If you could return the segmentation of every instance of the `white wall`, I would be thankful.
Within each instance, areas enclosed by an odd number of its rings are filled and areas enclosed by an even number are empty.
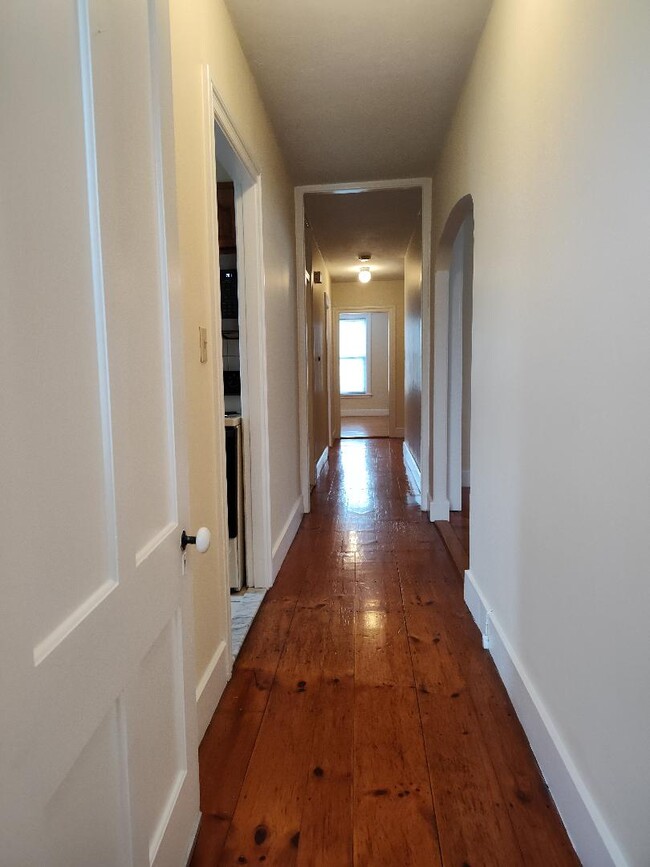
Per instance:
[[[370,326],[370,357],[371,361],[370,370],[371,381],[368,395],[360,396],[340,396],[342,414],[354,415],[360,410],[384,411],[388,416],[389,406],[389,318],[387,312],[374,312],[369,314]]]
[[[511,652],[544,713],[612,860],[583,850],[584,864],[649,865],[650,693],[648,530],[650,523],[650,405],[645,384],[650,366],[650,264],[646,238],[650,220],[650,51],[650,5],[644,0],[548,0],[544,3],[496,0],[435,176],[434,245],[454,204],[469,192],[474,198],[475,229],[472,430],[472,574]]]
[[[223,443],[223,419],[216,418],[214,372],[210,364],[199,365],[196,337],[199,325],[208,327],[210,347],[221,341],[211,330],[210,239],[208,232],[209,180],[214,171],[205,148],[203,64],[209,64],[216,85],[239,132],[262,174],[264,253],[270,443],[272,538],[276,543],[299,495],[293,201],[293,189],[272,129],[223,0],[170,0],[179,231],[185,318],[190,488],[192,526],[221,527],[225,505],[219,468]],[[197,681],[201,684],[209,674],[218,650],[227,633],[229,605],[220,590],[222,580],[218,537],[208,553],[194,563]]]

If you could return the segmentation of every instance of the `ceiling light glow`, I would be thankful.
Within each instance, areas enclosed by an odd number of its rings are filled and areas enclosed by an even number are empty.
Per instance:
[[[358,278],[361,283],[366,283],[370,282],[371,278],[371,273],[369,267],[360,267]]]

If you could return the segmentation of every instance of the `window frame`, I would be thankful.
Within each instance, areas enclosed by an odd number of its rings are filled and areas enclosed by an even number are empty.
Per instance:
[[[337,325],[338,331],[337,335],[338,363],[338,390],[340,398],[349,398],[372,397],[372,393],[371,386],[372,382],[371,371],[371,350],[372,342],[371,335],[372,313],[367,311],[352,311],[346,312],[339,312]],[[366,348],[365,361],[366,363],[365,390],[357,392],[342,392],[341,387],[340,364],[341,360],[340,341],[340,322],[343,320],[364,320],[366,324]],[[346,356],[346,358],[360,358],[363,356]]]

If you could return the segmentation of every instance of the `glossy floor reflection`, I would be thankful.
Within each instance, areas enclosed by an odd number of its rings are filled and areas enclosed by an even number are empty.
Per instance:
[[[569,865],[578,864],[500,681],[462,599],[462,584],[438,532],[421,511],[404,469],[400,440],[347,440],[330,451],[330,459],[312,495],[312,512],[306,516],[273,588],[268,592],[238,656],[233,675],[200,748],[202,821],[193,866],[259,864],[281,867],[434,867],[438,865],[493,865],[497,867]]]
[[[341,426],[340,430],[341,438],[356,438],[389,437],[389,421],[388,416],[380,416],[376,417],[370,416],[345,416],[341,418]]]

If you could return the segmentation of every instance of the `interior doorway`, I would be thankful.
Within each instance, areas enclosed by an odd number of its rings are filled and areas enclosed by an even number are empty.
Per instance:
[[[451,214],[441,240],[435,286],[435,305],[433,431],[433,497],[431,517],[436,522],[461,574],[469,567],[470,543],[471,444],[471,393],[474,223],[471,196],[460,201]]]
[[[217,197],[220,285],[221,339],[223,375],[221,382],[224,403],[226,500],[227,514],[227,577],[230,594],[231,642],[232,658],[236,657],[260,605],[266,590],[254,588],[254,575],[247,570],[247,543],[248,529],[246,504],[250,501],[250,451],[246,444],[248,413],[244,414],[250,403],[245,372],[246,366],[242,353],[245,348],[240,316],[245,306],[240,301],[239,271],[243,263],[243,250],[237,245],[238,225],[234,179],[219,159],[224,145],[217,149]],[[219,130],[215,127],[215,140],[219,140]]]
[[[367,182],[304,186],[295,188],[298,321],[298,366],[301,488],[304,512],[310,512],[310,487],[327,462],[327,446],[341,435],[338,356],[335,346],[338,341],[336,311],[389,305],[396,311],[390,329],[390,366],[395,358],[395,336],[398,332],[399,375],[391,378],[391,400],[397,399],[398,413],[389,413],[389,435],[404,439],[404,454],[418,454],[411,462],[422,510],[429,510],[430,338],[429,318],[431,245],[431,179],[414,178]],[[325,356],[318,352],[313,302],[318,294],[319,278],[331,303],[331,317],[323,317],[331,334],[331,348],[326,344]],[[320,430],[314,409],[318,383],[328,381],[329,404],[327,429]],[[406,388],[411,409],[417,405],[417,411],[406,412]],[[407,302],[410,328],[405,325]],[[305,272],[311,273],[312,282],[305,280]]]
[[[216,337],[212,356],[215,387],[215,412],[224,419],[224,438],[221,453],[221,497],[224,507],[223,573],[216,579],[223,583],[224,601],[230,612],[229,644],[232,658],[236,656],[272,578],[265,330],[261,236],[261,208],[260,175],[224,110],[216,91],[211,87],[213,126],[212,146],[215,166],[213,193],[214,280],[214,329]]]
[[[447,463],[447,494],[449,502],[449,522],[439,521],[439,528],[459,571],[462,575],[469,566],[470,542],[471,439],[471,379],[473,288],[473,218],[469,214],[461,225],[453,242],[449,270],[448,372]]]
[[[388,437],[395,428],[395,404],[392,388],[396,374],[391,375],[391,365],[394,361],[394,353],[390,352],[391,329],[390,324],[390,311],[386,309],[355,309],[349,310],[338,310],[336,315],[338,388],[336,394],[341,438]]]
[[[449,402],[448,425],[448,487],[451,512],[460,512],[463,508],[463,498],[468,502],[471,479],[470,431],[471,425],[471,371],[472,349],[473,275],[473,219],[470,215],[465,218],[453,243],[450,270],[449,291],[450,295],[449,312]]]

